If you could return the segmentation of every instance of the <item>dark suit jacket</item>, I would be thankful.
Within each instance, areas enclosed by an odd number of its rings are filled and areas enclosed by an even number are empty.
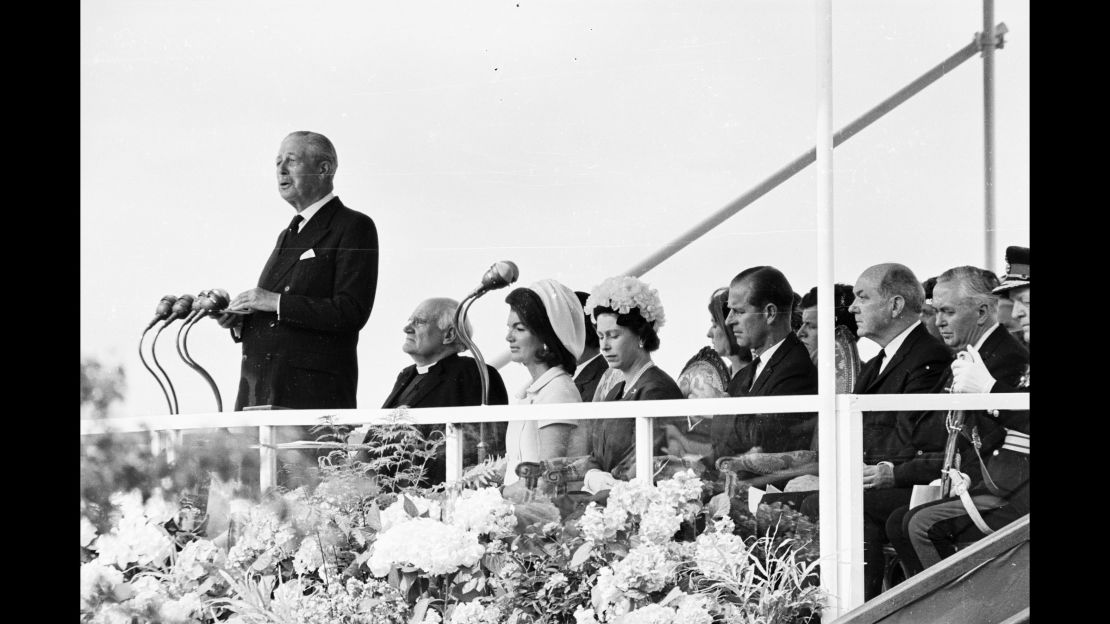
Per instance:
[[[948,411],[931,411],[912,418],[899,414],[900,424],[913,423],[913,429],[897,428],[903,449],[889,460],[896,464],[894,471],[896,486],[903,487],[915,484],[926,484],[939,477],[943,462],[944,450],[947,437],[946,420]],[[989,335],[978,352],[988,370],[998,380],[1016,386],[1028,363],[1030,353],[1009,333],[1000,326]],[[965,431],[977,426],[982,443],[980,454],[984,459],[1001,446],[1006,434],[998,422],[981,411],[967,411],[965,415]],[[979,460],[971,443],[965,436],[959,436],[957,448],[961,469],[975,481],[981,472]],[[936,393],[944,392],[952,379],[951,366],[947,366],[932,391]]]
[[[918,325],[906,338],[885,369],[876,376],[879,364],[877,355],[862,366],[854,394],[901,394],[934,392],[952,357],[944,343],[930,335],[923,325]],[[946,437],[946,431],[933,432],[917,428],[928,412],[872,412],[862,413],[864,463],[875,464],[881,461],[890,461],[896,465],[907,459],[902,454],[917,429],[919,438],[926,433],[931,434],[926,447],[933,448],[939,439],[941,451]]]
[[[481,381],[475,360],[471,357],[452,354],[440,360],[433,365],[407,402],[408,406],[415,408],[478,405],[481,401]],[[381,407],[388,409],[399,407],[398,399],[405,388],[417,373],[415,365],[410,365],[400,372],[392,390]],[[496,369],[487,364],[489,379],[488,405],[504,405],[508,403],[507,392],[501,377]]]
[[[415,408],[477,405],[481,403],[481,381],[475,360],[471,357],[451,354],[435,363],[407,400],[406,405]],[[400,372],[393,388],[381,406],[387,410],[401,406],[399,400],[405,389],[417,374],[416,365],[410,365]],[[488,405],[504,405],[508,403],[507,391],[498,370],[487,364],[489,382]],[[442,483],[446,476],[445,446],[437,447],[437,454],[425,466],[426,485]],[[464,448],[464,465],[477,463],[477,435],[467,435],[469,427],[478,426],[461,425],[466,441]],[[418,429],[427,440],[435,430],[442,432],[445,425],[416,425]],[[503,426],[498,423],[491,423],[494,434],[500,439],[504,438]],[[363,451],[357,459],[366,462],[373,456]],[[369,435],[363,440],[364,444],[372,442]]]
[[[589,458],[586,469],[599,469],[610,473],[615,477],[621,479],[635,478],[635,420],[623,419],[605,419],[593,421],[589,434]],[[665,372],[656,365],[647,370],[637,379],[635,384],[626,391],[624,382],[617,384],[606,397],[604,401],[629,401],[663,399],[682,399],[683,395],[676,382]]]
[[[322,408],[355,408],[358,373],[356,349],[359,332],[370,316],[375,296],[379,257],[377,231],[370,216],[346,208],[337,196],[324,205],[296,236],[283,230],[259,278],[258,287],[280,294],[280,320],[275,313],[258,312],[245,316],[241,331],[243,350],[240,385],[235,409],[266,404],[297,409]],[[311,248],[315,258],[299,259]]]
[[[608,368],[607,361],[599,355],[590,361],[574,379],[574,383],[579,390],[583,402],[591,402],[602,375]]]
[[[711,433],[714,449],[714,459],[743,453],[755,446],[761,446],[764,453],[808,449],[811,443],[812,429],[811,425],[816,418],[816,413],[791,413],[786,414],[758,414],[715,417],[712,422]],[[729,396],[752,396],[808,395],[818,393],[817,371],[805,347],[794,333],[789,333],[750,387],[754,367],[750,364],[731,379],[728,388]]]

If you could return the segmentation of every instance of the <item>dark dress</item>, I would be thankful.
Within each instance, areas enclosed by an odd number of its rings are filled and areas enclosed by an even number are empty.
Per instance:
[[[589,436],[589,461],[586,469],[598,469],[609,473],[616,478],[626,480],[635,477],[635,419],[606,419],[593,421]],[[665,372],[655,365],[645,370],[632,387],[625,391],[625,382],[618,383],[603,400],[607,401],[627,401],[665,399],[682,399],[683,395],[676,382]]]

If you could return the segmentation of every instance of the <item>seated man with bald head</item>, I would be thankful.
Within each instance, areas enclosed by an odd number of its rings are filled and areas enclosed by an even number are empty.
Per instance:
[[[420,303],[402,328],[405,335],[402,350],[411,357],[414,363],[401,371],[382,407],[388,409],[406,406],[414,408],[477,405],[481,403],[482,386],[476,361],[471,357],[459,355],[466,348],[453,327],[454,316],[459,304],[451,298],[431,298]],[[495,368],[486,364],[489,378],[488,405],[503,405],[508,403],[507,393],[502,379]],[[444,449],[441,445],[436,459],[428,464],[426,476],[432,484],[443,482],[445,475]],[[435,430],[443,431],[445,425],[418,425],[419,430],[427,437]],[[493,423],[490,440],[502,439]],[[466,330],[472,335],[468,320]],[[467,450],[473,450],[473,445],[468,443]]]
[[[896,263],[884,263],[867,268],[857,280],[853,290],[856,297],[848,310],[856,317],[858,337],[871,339],[881,347],[879,353],[863,365],[854,389],[854,394],[902,394],[938,392],[940,382],[952,358],[949,347],[929,333],[919,317],[925,298],[924,288],[910,268]],[[912,482],[901,480],[902,464],[924,452],[943,450],[946,433],[943,424],[928,418],[929,412],[868,411],[863,413],[863,450],[865,599],[870,600],[881,592],[883,576],[883,545],[886,540],[885,522],[893,511],[909,502]],[[811,494],[802,503],[802,512],[816,518],[819,507],[819,494]]]

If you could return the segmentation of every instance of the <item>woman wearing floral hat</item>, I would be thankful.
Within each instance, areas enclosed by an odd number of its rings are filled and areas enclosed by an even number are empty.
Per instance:
[[[510,306],[506,339],[509,344],[511,360],[526,366],[532,380],[511,402],[518,404],[580,402],[581,396],[571,377],[585,344],[585,323],[580,302],[573,291],[553,279],[543,279],[526,288],[516,288],[504,299]],[[510,421],[506,433],[506,456],[507,462],[504,484],[508,486],[518,481],[516,466],[522,462],[533,462],[565,456],[576,422],[567,420]]]
[[[593,289],[584,307],[596,323],[601,353],[611,368],[620,372],[623,380],[610,390],[603,400],[608,401],[624,400],[681,399],[683,395],[676,382],[652,362],[651,353],[660,347],[658,331],[665,322],[664,312],[656,290],[634,277],[610,277]],[[593,422],[589,437],[589,461],[583,488],[594,493],[608,489],[619,479],[630,479],[635,476],[635,432],[634,419],[604,419]]]

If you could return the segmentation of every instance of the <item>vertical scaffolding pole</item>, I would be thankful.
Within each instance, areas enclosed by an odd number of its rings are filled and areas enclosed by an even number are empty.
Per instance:
[[[993,0],[983,0],[983,29],[981,42],[983,63],[984,105],[984,126],[985,200],[984,220],[985,236],[985,260],[984,267],[993,271],[997,264],[995,249],[996,226],[995,221],[995,190],[994,186],[995,170],[994,137],[994,54],[996,43]]]
[[[816,59],[817,63],[816,122],[818,300],[819,327],[825,328],[818,332],[819,455],[821,583],[828,599],[822,619],[829,622],[863,602],[861,461],[861,421],[856,414],[839,411],[836,398],[834,335],[835,321],[834,298],[834,242],[833,148],[832,25],[831,0],[816,0]]]

